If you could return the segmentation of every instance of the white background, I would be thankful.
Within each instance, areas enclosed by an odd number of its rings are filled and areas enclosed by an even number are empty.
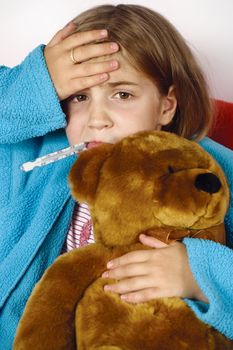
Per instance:
[[[233,101],[233,0],[146,0],[123,1],[105,0],[107,1],[96,0],[0,0],[0,64],[13,66],[21,62],[28,52],[41,43],[47,43],[56,31],[62,27],[80,12],[92,6],[107,3],[115,4],[120,3],[135,3],[147,6],[161,13],[171,21],[183,35],[197,56],[202,67],[207,77],[209,83],[212,96],[229,101]]]

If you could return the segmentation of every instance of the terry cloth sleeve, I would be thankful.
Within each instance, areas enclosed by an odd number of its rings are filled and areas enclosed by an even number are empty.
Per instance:
[[[45,45],[40,45],[29,54],[21,64],[13,68],[9,68],[4,66],[0,66],[0,144],[4,144],[15,143],[38,136],[42,136],[49,132],[66,126],[66,122],[65,115],[61,108],[60,103],[46,65],[43,52]]]
[[[200,239],[185,238],[183,242],[186,246],[189,259],[190,266],[194,276],[199,286],[209,301],[209,304],[203,302],[187,299],[185,300],[199,318],[204,322],[212,326],[229,338],[233,340],[233,262],[233,174],[233,152],[230,150],[208,139],[202,141],[202,146],[215,157],[223,169],[227,177],[231,192],[231,197],[230,206],[225,220],[228,248],[222,245],[214,242]]]

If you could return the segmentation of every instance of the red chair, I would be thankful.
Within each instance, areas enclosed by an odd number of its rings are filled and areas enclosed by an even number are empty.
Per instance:
[[[233,149],[233,103],[227,102],[220,100],[215,100],[215,104],[216,118],[215,122],[211,131],[209,134],[209,137],[219,143],[231,149]]]

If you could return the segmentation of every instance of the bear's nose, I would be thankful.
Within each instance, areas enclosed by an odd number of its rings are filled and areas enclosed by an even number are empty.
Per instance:
[[[195,187],[199,190],[201,190],[211,194],[214,193],[218,192],[221,187],[221,183],[219,179],[215,174],[211,173],[204,173],[198,175],[195,180]]]

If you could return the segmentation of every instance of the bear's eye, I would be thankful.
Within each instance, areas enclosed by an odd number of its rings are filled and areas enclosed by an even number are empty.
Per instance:
[[[169,174],[173,174],[175,171],[173,167],[169,165],[168,168],[168,170]]]

